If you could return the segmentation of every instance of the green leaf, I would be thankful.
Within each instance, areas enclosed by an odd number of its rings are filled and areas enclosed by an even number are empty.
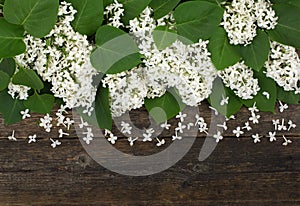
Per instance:
[[[181,110],[181,103],[176,96],[176,94],[168,91],[166,91],[166,93],[162,96],[158,98],[150,99],[145,99],[145,106],[147,110],[149,113],[157,123],[160,123],[165,121],[173,117],[178,114]]]
[[[217,77],[213,83],[213,85],[212,92],[208,99],[209,102],[211,106],[215,108],[219,113],[227,117],[229,117],[237,112],[241,109],[242,105],[242,103],[238,97],[229,88],[225,87],[221,79]],[[227,97],[229,98],[228,100],[228,104],[225,104],[221,105],[222,100]]]
[[[159,50],[162,50],[170,46],[176,41],[177,37],[176,31],[168,29],[168,27],[166,26],[159,26],[155,28],[152,35],[153,35],[153,39],[156,45]]]
[[[155,19],[159,19],[170,13],[177,5],[180,1],[181,0],[152,0],[149,5],[153,10]]]
[[[112,117],[110,107],[109,92],[108,88],[103,88],[101,83],[99,85],[96,96],[95,105],[96,119],[97,117],[98,126],[103,129],[112,130]]]
[[[92,52],[91,57],[91,62],[94,67],[99,71],[106,74],[112,74],[117,73],[131,69],[139,64],[141,60],[138,47],[132,38],[128,34],[121,30],[117,28],[110,26],[106,25],[99,28],[96,34],[96,49]]]
[[[270,42],[268,36],[264,31],[258,30],[257,32],[257,36],[256,36],[251,44],[246,46],[241,46],[241,53],[243,58],[246,65],[259,72],[264,65],[264,64],[268,59],[269,54],[270,50]]]
[[[59,4],[59,0],[6,0],[4,5],[4,9],[3,11],[5,19],[9,22],[13,24],[23,25],[26,31],[33,36],[40,38],[48,34],[54,26],[55,22],[56,22]]]
[[[103,3],[104,7],[105,7],[113,3],[115,1],[113,0],[103,0]]]
[[[283,3],[284,4],[277,4],[273,5],[273,7],[279,19],[278,18],[278,23],[275,28],[276,29],[268,31],[268,33],[272,40],[276,41],[280,43],[292,46],[298,48],[300,48],[300,43],[299,39],[300,33],[300,8],[295,6]]]
[[[18,85],[22,85],[27,86],[31,88],[39,90],[43,89],[44,85],[40,78],[36,73],[34,70],[28,69],[21,69],[13,76],[12,83]]]
[[[254,77],[258,79],[260,87],[261,88],[257,95],[252,99],[250,100],[243,100],[243,103],[248,107],[252,107],[256,101],[257,108],[261,111],[270,112],[275,112],[275,105],[277,97],[277,93],[276,84],[274,80],[265,76],[264,71],[263,69],[262,71],[254,73]],[[269,100],[266,95],[263,94],[266,92],[269,94]]]
[[[228,0],[193,0],[196,1],[205,1],[217,4],[217,5],[221,6],[221,3],[226,1]]]
[[[25,107],[29,109],[31,111],[39,113],[44,114],[50,113],[53,107],[55,100],[54,96],[49,94],[44,94],[40,95],[35,92],[32,96],[31,96],[25,101],[24,102]]]
[[[122,18],[123,22],[126,24],[128,24],[128,22],[136,17],[148,6],[151,1],[152,0],[119,0],[118,2],[123,4],[124,11],[124,15]]]
[[[300,1],[298,0],[271,0],[272,3],[276,4],[285,3],[283,4],[288,4],[299,7],[300,9]]]
[[[8,23],[3,17],[0,17],[0,58],[7,57],[12,57],[22,53],[26,51],[26,46],[24,42],[23,43],[24,29],[20,26]]]
[[[16,67],[15,60],[12,58],[6,58],[2,60],[0,64],[0,71],[2,71],[6,73],[11,77],[12,77],[15,72]]]
[[[300,94],[295,94],[295,91],[286,91],[281,87],[277,85],[277,99],[285,103],[290,104],[299,104],[300,98]]]
[[[178,34],[184,37],[189,39],[194,42],[198,42],[199,38],[204,39],[209,39],[217,29],[222,20],[224,9],[215,4],[209,2],[203,1],[192,1],[186,2],[181,4],[176,8],[174,13],[174,17],[176,21],[176,25],[178,32]]]
[[[72,3],[72,6],[78,11],[76,12],[74,21],[72,23],[73,28],[77,31],[82,34],[90,35],[94,34],[102,23],[103,19],[103,15],[104,9],[103,4],[103,0],[66,0],[71,3]]]
[[[22,115],[19,113],[24,110],[25,110],[25,108],[22,101],[18,100],[19,99],[14,99],[8,94],[6,90],[0,93],[0,111],[2,114],[2,118],[3,116],[6,125],[13,124],[18,122],[22,120]]]
[[[6,73],[0,70],[0,91],[1,91],[7,88],[8,85],[10,81],[10,76]]]
[[[226,32],[223,28],[218,28],[211,38],[208,45],[208,48],[211,54],[211,58],[213,63],[216,68],[216,69],[221,70],[233,65],[238,62],[241,58],[238,51],[238,46],[231,45],[228,40],[228,38]]]

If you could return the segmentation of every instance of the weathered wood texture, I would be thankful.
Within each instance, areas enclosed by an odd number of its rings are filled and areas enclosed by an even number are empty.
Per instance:
[[[57,137],[56,128],[50,134],[42,132],[35,124],[40,116],[37,115],[16,125],[4,127],[1,121],[0,138],[0,205],[273,205],[300,205],[300,121],[299,116],[300,106],[291,106],[284,114],[276,114],[262,113],[261,123],[252,131],[239,138],[233,137],[231,133],[232,129],[248,120],[249,112],[244,108],[237,116],[239,121],[235,120],[229,123],[229,129],[226,133],[227,138],[220,143],[209,158],[203,162],[198,161],[199,152],[204,142],[204,138],[198,138],[186,156],[175,165],[164,172],[144,177],[130,177],[117,174],[110,171],[97,164],[86,154],[73,129],[70,136],[62,140],[62,145],[55,149],[50,148],[49,137]],[[285,134],[294,142],[286,147],[282,146],[282,138],[274,143],[268,142],[267,138],[263,138],[261,144],[254,144],[250,136],[255,133],[265,134],[273,129],[271,121],[274,118],[282,118],[291,119],[298,124],[297,128]],[[137,155],[153,154],[160,150],[156,148],[154,143],[137,143],[135,147],[130,147],[125,139],[121,139],[115,146],[121,151]],[[147,121],[143,111],[133,113],[134,118],[140,126]],[[38,142],[34,144],[27,144],[26,136],[33,133],[37,133],[39,137]],[[211,113],[205,104],[200,107],[201,113],[209,121]],[[12,129],[16,129],[17,142],[9,142],[6,137],[11,133]],[[167,132],[163,136],[171,136]]]

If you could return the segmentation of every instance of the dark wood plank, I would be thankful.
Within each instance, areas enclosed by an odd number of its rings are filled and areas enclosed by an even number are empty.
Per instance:
[[[270,113],[262,113],[261,125],[256,125],[253,131],[245,134],[242,138],[236,138],[232,136],[231,130],[246,121],[249,115],[247,109],[243,108],[237,115],[237,120],[229,122],[229,129],[225,134],[226,138],[218,145],[210,157],[201,163],[197,160],[204,141],[204,135],[200,134],[191,149],[184,158],[172,167],[161,173],[143,177],[132,177],[120,175],[112,172],[98,164],[86,153],[77,137],[73,128],[69,137],[62,139],[62,145],[55,149],[51,148],[49,138],[57,138],[57,127],[50,133],[45,133],[36,126],[41,115],[36,115],[18,124],[4,127],[2,118],[0,121],[0,205],[139,205],[300,205],[300,121],[299,116],[300,106],[291,105],[285,113],[278,113],[274,115]],[[282,146],[282,140],[270,144],[264,137],[261,144],[254,144],[250,136],[253,132],[265,134],[273,128],[271,121],[275,118],[282,118],[291,119],[298,124],[297,128],[286,134],[294,142],[286,147]],[[121,139],[115,146],[118,150],[135,155],[146,155],[153,154],[167,147],[156,148],[154,143],[137,143],[134,147],[130,147],[125,139]],[[133,119],[140,128],[147,124],[147,115],[143,109],[132,113]],[[200,108],[201,113],[209,122],[211,114],[207,104],[203,104]],[[27,144],[27,134],[37,133],[39,137],[38,142],[34,144]],[[11,142],[6,139],[13,129],[16,129],[17,142]],[[170,137],[170,133],[162,133],[166,137]],[[175,124],[176,120],[171,121]]]
[[[242,138],[245,137],[247,138],[253,134],[253,131],[262,135],[266,135],[270,131],[274,131],[274,127],[272,124],[272,119],[279,119],[280,121],[284,118],[286,122],[289,120],[291,120],[299,125],[290,131],[279,131],[276,133],[280,136],[281,135],[291,136],[295,138],[300,137],[300,115],[298,115],[300,112],[300,105],[289,105],[289,109],[281,113],[276,108],[276,113],[274,114],[270,112],[260,112],[261,118],[260,123],[252,126],[253,130],[242,135]],[[38,126],[39,120],[43,115],[32,114],[34,115],[30,118],[22,121],[22,122],[5,127],[3,119],[0,118],[0,138],[5,139],[11,134],[12,130],[16,130],[16,135],[20,138],[25,138],[32,133],[36,133],[39,138],[50,138],[48,137],[56,138],[58,129],[55,124],[50,134],[45,132],[40,128]],[[227,137],[234,137],[234,134],[231,132],[238,126],[244,126],[244,123],[248,120],[251,115],[247,108],[243,107],[241,111],[236,114],[236,119],[228,121],[228,130],[224,131],[223,135]],[[131,120],[136,126],[140,128],[144,128],[148,126],[149,120],[148,114],[144,108],[131,112]],[[211,111],[207,102],[203,102],[203,103],[199,108],[199,115],[205,118],[208,125],[213,124],[212,120],[212,116],[214,116],[214,112]],[[76,132],[73,126],[70,131],[71,135],[64,138],[77,138]],[[177,124],[177,120],[175,118],[169,121],[172,125],[171,131],[173,131]],[[173,134],[168,131],[164,131],[160,136],[167,137],[171,137]],[[123,135],[114,127],[114,132],[117,136],[122,137]],[[207,135],[204,133],[199,133],[197,137],[204,137]],[[73,118],[71,110],[67,116],[68,117]],[[55,109],[52,113],[53,117],[55,114]],[[185,131],[188,137],[188,131]]]
[[[206,161],[200,163],[197,159],[203,140],[197,140],[190,152],[176,165],[161,173],[144,177],[129,177],[113,173],[100,166],[86,154],[78,140],[73,139],[65,140],[63,145],[55,149],[50,149],[48,140],[40,140],[39,145],[27,145],[22,141],[12,143],[4,140],[0,141],[1,164],[0,171],[0,199],[1,205],[25,205],[33,203],[41,205],[57,205],[61,203],[68,205],[98,205],[102,204],[131,205],[168,205],[180,204],[199,205],[257,205],[299,205],[300,201],[300,149],[300,141],[296,140],[292,145],[287,148],[282,147],[277,144],[264,143],[257,145],[246,139],[235,140],[230,138],[223,141]],[[115,146],[130,153],[126,142],[121,141]],[[144,150],[156,151],[155,147],[150,147],[142,143]]]

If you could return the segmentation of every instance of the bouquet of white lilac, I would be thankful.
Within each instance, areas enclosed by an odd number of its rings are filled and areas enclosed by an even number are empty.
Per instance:
[[[145,106],[154,119],[160,123],[178,115],[183,109],[185,105],[195,107],[207,99],[212,108],[228,118],[236,113],[243,105],[263,111],[274,112],[276,101],[292,104],[298,104],[300,99],[300,60],[296,52],[300,47],[300,0],[202,0],[198,1],[188,0],[159,0],[81,0],[0,0],[0,112],[6,124],[16,123],[29,115],[29,111],[48,115],[56,104],[62,107],[58,113],[59,124],[71,124],[71,119],[66,123],[62,114],[65,110],[77,108],[88,116],[95,115],[99,127],[108,131],[112,129],[112,119],[132,110]],[[163,110],[164,115],[150,112],[154,107]],[[49,130],[50,126],[44,121],[40,124]]]

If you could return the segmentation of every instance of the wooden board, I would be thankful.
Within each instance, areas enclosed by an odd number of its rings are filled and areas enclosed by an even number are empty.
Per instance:
[[[36,115],[16,125],[5,127],[0,119],[0,205],[300,205],[300,121],[299,116],[300,106],[290,105],[289,109],[283,114],[262,113],[261,123],[253,128],[252,132],[247,133],[241,138],[233,137],[232,131],[236,126],[241,125],[249,118],[249,112],[245,107],[237,115],[237,119],[230,122],[228,131],[224,134],[225,138],[217,147],[209,158],[201,163],[197,160],[204,141],[204,135],[200,134],[193,146],[186,156],[175,165],[164,172],[144,177],[130,177],[114,173],[102,167],[89,157],[83,148],[73,128],[69,137],[62,139],[62,145],[55,149],[51,148],[49,138],[57,138],[57,127],[50,133],[46,133],[37,127],[37,123],[40,116]],[[282,146],[282,138],[271,144],[266,137],[262,138],[262,143],[254,144],[250,136],[255,132],[264,135],[273,129],[271,121],[275,118],[281,118],[292,119],[299,126],[285,135],[294,142],[286,147]],[[115,147],[124,152],[137,155],[143,155],[152,154],[166,147],[157,149],[154,143],[137,143],[135,147],[130,147],[125,139],[120,139]],[[147,118],[143,109],[132,113],[133,120],[142,127],[146,122]],[[26,136],[37,132],[39,138],[36,144],[27,144]],[[206,103],[200,107],[201,114],[209,121],[211,114]],[[7,141],[7,137],[15,129],[18,142]],[[164,133],[165,138],[169,138],[170,134]]]

